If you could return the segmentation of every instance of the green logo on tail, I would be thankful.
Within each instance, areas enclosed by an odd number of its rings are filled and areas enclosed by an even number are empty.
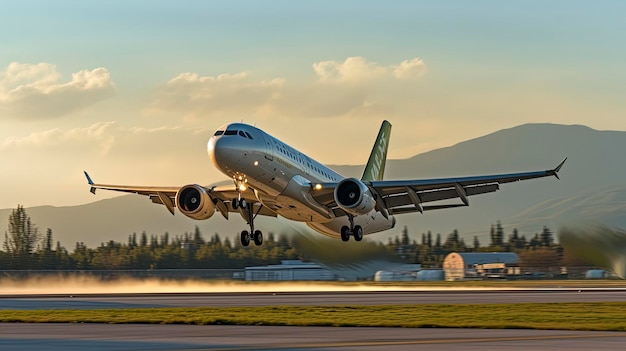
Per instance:
[[[385,120],[382,124],[363,174],[361,180],[366,181],[375,181],[382,180],[383,178],[385,167],[389,142],[391,128],[391,124]]]

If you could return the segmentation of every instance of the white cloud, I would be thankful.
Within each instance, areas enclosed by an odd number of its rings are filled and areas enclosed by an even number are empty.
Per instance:
[[[365,81],[369,81],[385,79],[406,79],[419,78],[425,72],[425,65],[422,59],[417,58],[403,61],[399,65],[382,66],[374,62],[368,62],[364,57],[348,57],[344,62],[332,61],[322,61],[313,64],[313,68],[320,81],[326,82],[347,83],[361,83]]]
[[[279,78],[256,81],[250,78],[246,72],[241,72],[234,74],[223,74],[215,77],[211,76],[201,76],[196,73],[183,73],[167,82],[160,90],[156,99],[152,105],[151,110],[182,111],[186,116],[194,118],[209,117],[222,113],[234,113],[236,119],[238,114],[244,114],[255,113],[266,104],[279,97],[285,81]]]
[[[28,119],[46,119],[60,117],[86,108],[97,102],[113,95],[115,87],[106,68],[98,68],[91,70],[82,70],[73,74],[70,82],[60,83],[61,76],[54,65],[48,63],[28,64],[14,62],[9,64],[5,71],[0,73],[0,110],[3,116]]]
[[[401,63],[397,65],[391,66],[394,76],[399,79],[413,79],[421,77],[425,73],[426,67],[422,59],[418,58],[413,58],[415,59],[401,61]]]
[[[98,150],[98,154],[104,155],[109,151],[115,140],[115,122],[100,122],[84,128],[75,128],[65,131],[59,128],[55,128],[38,132],[34,132],[26,136],[20,137],[7,137],[0,145],[0,151],[13,150],[36,149],[46,149],[58,147],[67,148],[65,152],[71,153],[76,151],[76,147],[83,150],[87,148],[94,150]]]
[[[312,64],[317,78],[309,81],[288,81],[283,78],[264,80],[256,79],[247,72],[214,76],[202,76],[197,73],[183,73],[168,81],[159,91],[148,112],[166,112],[180,114],[192,119],[230,116],[230,120],[243,118],[290,117],[301,116],[308,117],[367,116],[393,113],[394,98],[390,91],[396,90],[393,86],[410,87],[414,80],[422,76],[425,71],[425,64],[420,58],[406,60],[394,65],[383,66],[360,57],[349,57],[344,62],[332,61],[323,61]]]

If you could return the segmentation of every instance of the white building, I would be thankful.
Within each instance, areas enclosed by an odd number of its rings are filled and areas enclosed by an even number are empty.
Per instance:
[[[453,252],[446,256],[443,263],[443,268],[445,276],[445,280],[452,281],[470,279],[505,278],[511,275],[519,275],[520,271],[519,264],[520,260],[517,254],[510,252],[484,253],[459,253]]]
[[[322,267],[316,263],[310,262],[303,262],[299,260],[283,260],[280,265],[270,265],[264,266],[246,267],[244,272],[245,280],[250,281],[327,281],[338,280],[337,275],[331,271]]]
[[[417,280],[417,275],[421,268],[421,264],[405,264],[383,270],[377,271],[374,276],[374,281],[413,281]]]

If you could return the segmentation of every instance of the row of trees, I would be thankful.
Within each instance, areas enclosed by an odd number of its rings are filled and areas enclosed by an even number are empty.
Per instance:
[[[0,258],[0,268],[5,269],[77,269],[81,270],[116,269],[236,268],[254,265],[276,264],[285,259],[306,259],[284,235],[276,237],[270,232],[262,246],[242,247],[237,239],[232,243],[228,238],[223,239],[215,233],[209,240],[205,240],[197,226],[194,232],[171,237],[167,232],[159,236],[133,233],[125,243],[109,241],[96,248],[89,248],[83,243],[77,243],[71,253],[58,242],[54,245],[52,230],[48,229],[42,236],[22,206],[18,206],[9,217],[9,224]],[[445,256],[451,252],[491,251],[517,251],[525,264],[556,266],[581,263],[566,255],[561,247],[555,244],[552,232],[546,227],[529,240],[514,229],[507,239],[500,222],[491,228],[489,245],[483,247],[476,236],[471,245],[467,245],[456,229],[443,240],[440,234],[433,236],[431,232],[423,233],[420,242],[411,239],[406,226],[400,236],[389,240],[387,244],[378,244],[384,249],[396,254],[409,263],[421,263],[426,267],[440,267]]]
[[[489,245],[482,246],[477,236],[474,237],[471,245],[467,245],[460,236],[458,230],[451,231],[443,241],[441,234],[437,234],[434,238],[430,231],[422,234],[420,243],[410,239],[406,226],[400,236],[396,236],[395,240],[389,239],[387,246],[392,248],[397,254],[408,262],[415,263],[420,263],[425,267],[440,267],[446,255],[452,252],[515,252],[519,255],[523,265],[527,267],[545,267],[578,266],[589,265],[585,261],[572,255],[559,245],[554,243],[554,233],[545,225],[540,233],[536,233],[528,240],[525,235],[520,235],[517,229],[513,229],[511,234],[506,235],[500,222],[491,226]]]

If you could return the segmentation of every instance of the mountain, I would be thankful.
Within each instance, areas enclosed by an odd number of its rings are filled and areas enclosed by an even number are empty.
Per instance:
[[[626,132],[614,131],[600,131],[578,125],[526,124],[401,160],[388,160],[385,179],[435,178],[552,169],[564,158],[569,157],[559,175],[561,179],[547,178],[502,185],[499,192],[471,197],[469,207],[398,216],[398,225],[393,230],[367,237],[376,240],[383,240],[400,234],[404,226],[408,227],[410,236],[418,241],[427,229],[444,237],[456,228],[469,244],[475,234],[484,245],[489,242],[489,227],[500,219],[507,230],[516,227],[528,237],[547,225],[556,230],[559,222],[574,217],[607,223],[612,226],[626,228],[626,179]],[[239,216],[232,216],[230,221],[226,221],[218,214],[206,221],[194,221],[178,214],[172,217],[164,207],[152,204],[148,199],[133,194],[79,206],[61,207],[48,206],[28,208],[27,212],[41,229],[52,228],[55,238],[71,250],[77,241],[93,246],[109,240],[124,241],[134,232],[160,235],[167,231],[171,236],[193,231],[196,224],[207,238],[215,233],[225,236],[234,236],[247,226]],[[306,230],[285,220],[259,217],[256,226],[265,232],[288,233]],[[360,176],[363,166],[340,166],[330,166],[345,176]],[[0,210],[0,228],[7,228],[7,220],[11,209]]]

